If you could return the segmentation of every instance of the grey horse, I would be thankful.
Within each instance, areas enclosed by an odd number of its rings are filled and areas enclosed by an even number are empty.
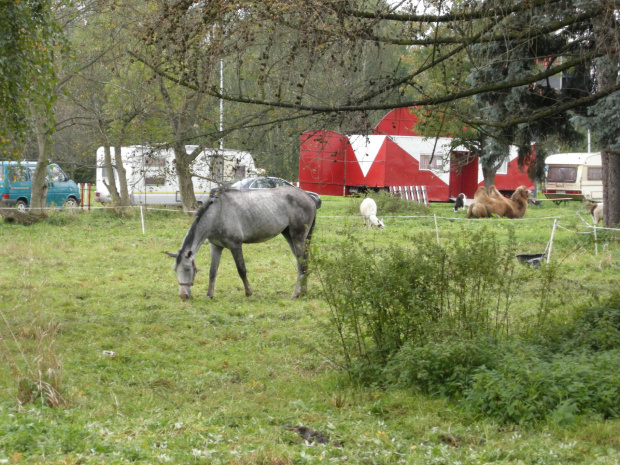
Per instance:
[[[196,254],[205,240],[210,243],[211,259],[207,297],[212,298],[214,294],[214,287],[222,252],[225,247],[231,251],[239,274],[243,282],[246,296],[250,296],[252,292],[247,276],[242,249],[242,244],[263,242],[282,234],[286,239],[297,260],[298,274],[296,285],[292,297],[295,298],[307,291],[307,270],[308,246],[314,226],[316,215],[316,203],[306,192],[295,187],[286,186],[276,188],[244,191],[231,189],[217,192],[199,209],[178,253],[165,252],[176,259],[174,268],[176,272],[179,286],[179,296],[183,301],[191,296],[191,288],[198,270],[195,264]]]

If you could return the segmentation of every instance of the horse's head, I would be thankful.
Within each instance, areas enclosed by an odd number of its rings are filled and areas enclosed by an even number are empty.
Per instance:
[[[376,219],[378,220],[378,224],[377,225],[378,229],[384,229],[385,227],[383,220],[383,218],[381,219]]]
[[[179,286],[179,296],[184,301],[191,297],[191,288],[198,270],[195,264],[193,251],[189,250],[182,250],[178,253],[174,253],[166,252],[166,254],[176,259],[174,269],[176,273]]]

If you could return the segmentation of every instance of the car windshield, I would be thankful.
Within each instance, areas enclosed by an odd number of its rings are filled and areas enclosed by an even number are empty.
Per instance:
[[[292,186],[292,184],[285,180],[281,179],[274,179],[274,182],[276,187],[285,186]]]
[[[61,168],[56,165],[50,165],[48,168],[51,179],[54,182],[62,182],[66,180],[67,178],[66,174],[63,172]]]
[[[278,178],[264,177],[260,177],[256,178],[249,178],[237,181],[229,186],[234,189],[258,189],[271,188],[283,186],[293,186],[293,184],[283,179]]]
[[[250,189],[255,189],[270,188],[274,187],[274,184],[272,180],[267,178],[258,178],[250,185]]]

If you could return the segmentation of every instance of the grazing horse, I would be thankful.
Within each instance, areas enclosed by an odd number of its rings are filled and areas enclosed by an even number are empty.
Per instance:
[[[295,298],[307,291],[307,270],[308,248],[316,217],[316,203],[306,192],[295,187],[285,186],[276,188],[243,191],[234,189],[220,191],[212,197],[199,209],[178,253],[165,252],[176,259],[174,268],[176,272],[179,285],[179,295],[182,300],[188,299],[191,294],[190,290],[198,270],[195,264],[196,254],[204,241],[208,240],[211,252],[211,261],[207,297],[213,298],[215,281],[223,249],[227,248],[231,251],[239,274],[243,282],[246,296],[250,296],[252,291],[248,281],[242,249],[242,244],[264,242],[280,234],[284,236],[297,260],[298,274],[296,285],[292,297]]]

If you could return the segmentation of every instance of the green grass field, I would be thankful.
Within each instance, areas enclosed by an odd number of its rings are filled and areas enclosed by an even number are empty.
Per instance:
[[[616,464],[620,462],[620,420],[605,420],[593,415],[582,415],[566,427],[551,420],[529,425],[500,424],[464,413],[454,402],[401,389],[353,385],[339,366],[339,348],[332,341],[328,307],[317,275],[310,275],[308,296],[291,301],[296,274],[294,259],[282,237],[243,249],[254,296],[246,298],[229,251],[223,255],[213,300],[206,299],[210,251],[203,246],[196,261],[199,269],[191,301],[180,301],[172,261],[163,251],[177,251],[192,219],[176,211],[147,210],[144,235],[138,209],[119,218],[109,211],[95,210],[81,213],[55,212],[47,222],[26,227],[0,223],[0,463],[93,464],[140,463],[287,464],[291,463],[526,464]],[[319,251],[335,250],[350,234],[379,249],[392,244],[416,248],[416,237],[429,236],[443,244],[483,228],[508,242],[510,228],[514,228],[517,253],[539,253],[548,248],[555,219],[557,223],[551,250],[551,262],[560,266],[561,305],[578,305],[599,296],[604,297],[620,287],[620,235],[614,231],[599,231],[596,243],[577,214],[591,223],[585,206],[579,204],[530,206],[524,220],[465,220],[464,212],[454,213],[449,204],[432,204],[427,212],[384,214],[385,231],[365,230],[356,209],[359,200],[325,196],[318,217],[312,246]],[[19,405],[20,379],[51,367],[55,369],[64,405],[52,408],[38,398]],[[537,278],[535,269],[516,298],[522,306],[535,306],[528,293]],[[304,438],[295,427],[305,426],[330,438],[326,444]]]

